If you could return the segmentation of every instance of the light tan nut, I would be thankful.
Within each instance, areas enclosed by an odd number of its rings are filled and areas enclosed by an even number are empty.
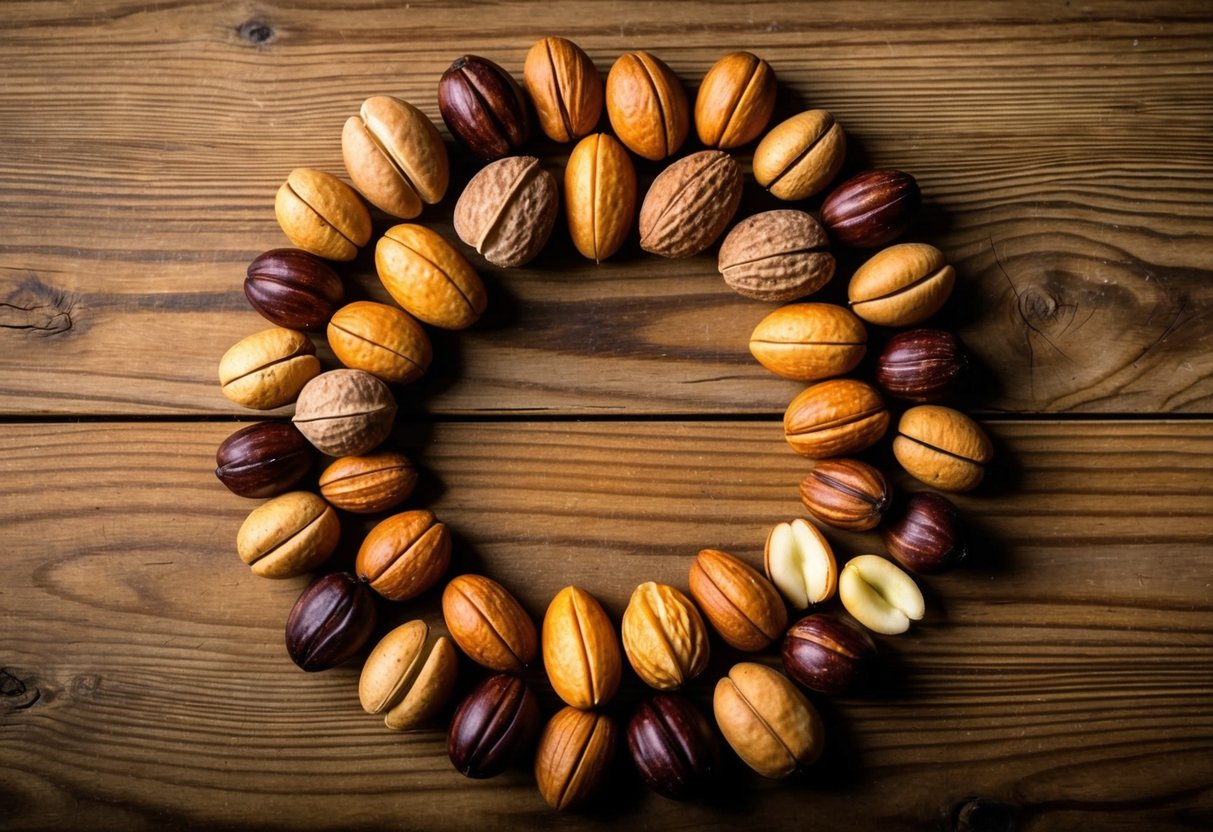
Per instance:
[[[745,145],[757,138],[766,127],[773,113],[776,99],[776,85],[775,74],[767,62],[748,52],[733,52],[721,58],[709,69],[698,90],[694,113],[698,136],[705,146],[728,150]]]
[[[632,594],[622,620],[622,637],[625,652],[634,671],[647,685],[660,690],[678,689],[702,673],[707,666],[710,650],[706,627],[700,613],[691,600],[673,586],[653,582],[639,584]]]
[[[457,674],[457,655],[450,640],[432,632],[424,621],[413,620],[396,628],[383,637],[372,651],[364,664],[359,683],[359,700],[367,714],[385,714],[385,724],[390,730],[407,731],[436,716],[452,693]]]
[[[321,495],[336,508],[358,514],[371,514],[391,509],[407,498],[413,492],[417,479],[417,471],[406,455],[394,451],[384,451],[361,456],[347,456],[336,460],[322,472],[318,482]]]
[[[856,453],[873,445],[884,435],[890,420],[890,414],[881,396],[870,384],[853,379],[832,379],[812,385],[804,390],[789,404],[784,417],[785,438],[794,451],[803,456],[819,459]]]
[[[569,158],[564,180],[566,213],[570,235],[576,248],[585,257],[600,262],[617,252],[626,239],[634,223],[637,192],[636,174],[630,156],[618,140],[605,133],[588,135],[576,145]]]
[[[647,52],[629,52],[617,58],[608,75],[605,93],[607,111],[612,128],[622,143],[639,156],[654,161],[664,159],[676,153],[686,139],[690,124],[690,112],[687,96],[679,80],[665,63]]]
[[[946,261],[942,252],[933,246],[917,243],[904,243],[887,248],[877,253],[855,272],[848,287],[848,298],[853,311],[866,321],[883,326],[903,327],[921,323],[939,311],[949,297],[955,283],[955,271]]]
[[[722,243],[718,259],[718,268],[727,285],[743,296],[762,301],[786,301],[812,294],[827,284],[834,274],[835,260],[829,249],[829,241],[820,224],[809,214],[791,209],[782,209],[760,213],[744,219],[731,230]]]
[[[764,565],[767,576],[791,606],[800,611],[827,601],[834,595],[837,583],[837,566],[830,544],[817,528],[800,518],[788,523],[778,523],[769,534],[764,549]]]
[[[639,216],[640,244],[644,250],[666,257],[683,258],[698,254],[710,246],[723,232],[739,206],[742,189],[742,170],[733,157],[720,151],[708,150],[692,154],[672,164],[656,177],[644,199]]]
[[[708,620],[727,643],[738,649],[751,652],[764,649],[783,635],[787,622],[787,612],[779,593],[769,581],[747,564],[730,554],[717,550],[705,549],[699,553],[690,570],[690,592]]]
[[[300,393],[292,422],[320,452],[335,457],[364,454],[382,443],[391,432],[397,409],[396,403],[387,385],[380,379],[362,370],[340,369],[323,373],[308,382]]]
[[[237,551],[242,561],[251,566],[253,574],[267,578],[290,578],[308,573],[327,560],[339,542],[340,524],[335,511],[321,498],[310,492],[298,491],[279,495],[253,510],[241,525],[237,537]]]
[[[337,310],[327,327],[328,342],[336,357],[348,367],[367,371],[390,383],[407,383],[422,377],[432,360],[432,347],[424,329],[408,314],[393,306],[369,301],[356,301]]]
[[[528,52],[524,65],[524,82],[536,110],[542,130],[551,140],[562,143],[573,141],[592,132],[598,123],[603,108],[604,96],[602,79],[588,55],[573,42],[561,37],[548,36],[535,43]]]
[[[383,597],[395,601],[409,600],[423,593],[435,584],[448,569],[451,551],[451,539],[448,529],[429,510],[412,510],[391,516],[377,524],[366,536],[357,554],[355,569],[357,576]]]
[[[376,245],[375,264],[380,280],[394,300],[413,316],[436,327],[447,329],[463,329],[476,322],[486,307],[487,297],[482,281],[464,257],[448,242],[435,232],[423,226],[412,224],[400,224],[389,229]]]
[[[797,201],[808,198],[824,189],[840,172],[845,158],[846,142],[843,130],[830,113],[823,110],[811,110],[799,114],[779,124],[766,135],[756,148],[753,161],[753,170],[756,181],[778,198],[788,201]]]
[[[986,465],[993,458],[993,447],[987,434],[968,416],[950,408],[933,405],[923,405],[911,408],[902,415],[893,444],[894,454],[908,473],[930,486],[952,492],[968,491],[977,487],[983,479]]]
[[[824,731],[820,717],[811,703],[786,677],[762,664],[743,662],[734,665],[727,676],[719,680],[714,692],[713,705],[716,721],[727,742],[746,764],[765,777],[782,778],[815,761],[824,749]]]
[[[911,622],[920,620],[925,615],[925,602],[921,592],[910,576],[890,561],[876,555],[867,554],[854,557],[845,565],[839,578],[839,597],[846,610],[859,622],[875,632],[888,635],[900,634],[908,630]]]
[[[544,729],[539,741],[534,767],[534,773],[540,793],[549,806],[561,811],[582,805],[592,796],[606,778],[615,752],[617,732],[613,721],[606,715],[567,706],[553,716]]]
[[[534,624],[517,600],[500,584],[484,576],[465,574],[451,580],[443,592],[442,609],[447,628],[456,644],[475,662],[494,670],[518,675],[535,659],[538,648],[538,638]]]
[[[342,149],[345,166],[355,187],[374,205],[393,216],[411,218],[420,214],[424,204],[436,204],[444,197],[449,181],[449,163],[446,149],[438,130],[425,114],[408,102],[389,96],[380,95],[366,99],[361,106],[359,115],[350,117],[345,124],[342,135]]]
[[[576,586],[568,586],[556,594],[548,608],[542,626],[542,652],[545,668],[554,691],[571,707],[586,709],[606,704],[618,689],[621,677],[622,661],[618,638],[608,615],[601,605],[591,594]]]
[[[293,245],[324,258],[340,261],[354,260],[359,248],[369,241],[372,229],[369,213],[355,191],[329,173],[307,168],[297,168],[290,173],[287,180],[278,190],[275,201],[275,213],[281,228]]]
[[[782,307],[767,315],[755,328],[750,337],[749,348],[751,353],[765,368],[782,377],[802,381],[814,381],[848,373],[857,366],[866,352],[867,332],[862,322],[844,307],[821,303],[801,303]]]
[[[501,159],[486,166],[471,179],[456,203],[453,225],[459,238],[501,269],[517,267],[530,262],[546,244],[554,225],[558,207],[558,186],[552,174],[542,168],[537,157],[524,156]]]
[[[264,410],[286,405],[294,401],[305,384],[319,373],[321,368],[314,346],[307,336],[298,331],[275,327],[248,336],[231,347],[220,360],[218,373],[223,393],[229,400],[246,407]]]

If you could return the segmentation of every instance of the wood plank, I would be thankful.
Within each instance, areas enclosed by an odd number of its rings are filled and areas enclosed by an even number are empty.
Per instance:
[[[746,47],[770,59],[781,80],[780,114],[818,105],[834,111],[852,135],[852,164],[901,166],[919,177],[930,207],[913,237],[940,243],[959,267],[961,287],[941,322],[958,328],[997,383],[972,402],[985,411],[1209,412],[1213,393],[1213,290],[1206,256],[1212,240],[1213,23],[1206,4],[882,3],[751,4],[684,2],[629,4],[574,0],[535,9],[511,3],[413,3],[404,8],[351,3],[177,5],[111,1],[94,3],[7,3],[0,45],[0,216],[0,414],[238,413],[215,389],[215,362],[229,344],[261,325],[239,293],[243,267],[259,251],[284,243],[270,209],[274,189],[292,166],[312,165],[340,173],[339,127],[364,96],[387,91],[411,99],[436,119],[435,81],[454,56],[473,50],[519,72],[526,47],[544,32],[561,32],[581,42],[604,72],[620,51],[644,47],[664,57],[692,90],[709,64],[724,51]],[[535,267],[504,273],[473,257],[490,283],[493,311],[473,333],[437,336],[438,364],[407,407],[437,413],[775,413],[796,387],[771,378],[747,356],[745,337],[770,307],[737,298],[719,281],[711,254],[673,263],[640,254],[634,242],[617,261],[595,267],[577,260],[562,228]],[[366,256],[347,271],[353,296],[383,297]],[[448,233],[456,189],[425,221]],[[539,143],[536,149],[559,174],[566,151]],[[745,211],[773,207],[750,182]],[[841,276],[822,298],[843,298]]]
[[[1213,822],[1213,635],[1208,564],[1213,551],[1213,422],[989,422],[1002,461],[983,490],[957,500],[982,540],[968,568],[922,582],[928,598],[928,617],[907,636],[882,639],[886,680],[878,695],[823,702],[831,751],[804,779],[770,784],[729,763],[724,787],[708,804],[676,804],[648,794],[621,763],[613,799],[588,816],[558,817],[546,810],[524,770],[482,784],[465,781],[449,767],[440,728],[396,736],[357,708],[355,667],[304,677],[283,654],[281,624],[303,581],[272,582],[253,577],[231,551],[235,530],[253,502],[229,495],[211,476],[213,450],[234,425],[178,423],[8,424],[0,433],[0,515],[7,577],[0,584],[0,817],[12,829],[325,827],[582,828],[624,823],[643,829],[786,828],[810,816],[820,828],[949,829],[956,809],[1017,819],[1022,829],[1198,829]],[[398,443],[415,454],[425,474],[417,502],[430,505],[457,533],[456,569],[488,571],[512,588],[536,618],[557,589],[574,580],[597,594],[617,621],[632,586],[649,578],[684,585],[690,558],[700,546],[724,547],[756,563],[769,524],[800,513],[795,487],[807,465],[788,451],[774,422],[528,422],[402,425]],[[440,622],[432,592],[415,604],[384,609],[381,628],[417,615]],[[875,547],[870,536],[830,534],[843,556]],[[643,692],[631,673],[612,710],[624,715]],[[366,525],[345,518],[344,563]],[[737,657],[714,642],[713,679]],[[549,712],[556,702],[538,670],[531,675]],[[466,661],[460,671],[464,687],[478,675]],[[709,679],[693,690],[706,703]]]

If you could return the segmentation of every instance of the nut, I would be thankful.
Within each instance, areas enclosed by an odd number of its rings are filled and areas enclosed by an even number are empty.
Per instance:
[[[984,476],[984,467],[993,457],[993,448],[988,436],[971,418],[956,410],[935,405],[921,405],[909,409],[902,416],[898,426],[898,435],[893,442],[894,455],[909,474],[932,487],[947,491],[961,492],[975,489]]]
[[[831,695],[843,694],[865,679],[875,661],[877,649],[873,640],[864,630],[847,620],[824,614],[814,614],[801,619],[793,624],[783,642],[781,655],[784,667],[789,677],[810,690]]]
[[[337,666],[352,658],[364,645],[374,630],[376,619],[375,606],[371,590],[348,573],[340,572],[326,575],[316,580],[302,593],[289,613],[286,625],[286,645],[288,653],[297,666],[308,672],[321,671]]]
[[[359,248],[369,241],[372,229],[369,213],[355,191],[328,173],[308,168],[297,168],[290,173],[287,180],[278,190],[275,201],[275,213],[281,229],[294,246],[329,260],[347,261],[355,259]]]
[[[677,258],[690,257],[706,249],[720,236],[739,206],[742,188],[741,168],[733,157],[720,151],[708,150],[692,154],[672,164],[656,177],[644,199],[639,216],[640,243],[643,250],[666,257]]]
[[[870,447],[884,435],[891,417],[878,392],[868,384],[854,379],[832,379],[815,384],[805,389],[789,404],[784,417],[785,438],[795,452],[804,456],[817,459],[856,453]]]
[[[342,149],[345,166],[355,187],[374,205],[393,216],[411,219],[421,213],[424,204],[436,204],[444,197],[449,181],[449,164],[446,148],[437,129],[425,114],[408,102],[393,97],[380,95],[366,99],[361,106],[359,115],[350,117],[343,126]]]
[[[417,480],[417,471],[405,455],[392,451],[382,451],[375,454],[343,457],[330,464],[320,476],[318,485],[322,496],[337,508],[357,514],[371,514],[391,509],[411,495]]]
[[[800,497],[807,510],[817,519],[833,527],[854,531],[864,531],[877,527],[891,502],[891,490],[885,477],[877,468],[852,458],[819,461],[800,485]]]
[[[442,595],[442,609],[447,628],[456,644],[474,661],[491,669],[505,672],[520,673],[536,658],[538,639],[533,622],[519,603],[504,587],[487,577],[465,574],[450,580]]]
[[[550,603],[542,625],[542,649],[544,664],[553,689],[566,703],[576,708],[586,709],[606,704],[618,689],[621,676],[621,659],[618,640],[609,617],[601,605],[592,595],[576,586],[569,586],[561,590]]]
[[[457,654],[449,639],[431,632],[425,621],[414,620],[396,628],[383,637],[366,660],[359,680],[359,700],[367,714],[385,713],[385,725],[390,730],[407,731],[436,716],[451,694],[457,675]]]
[[[769,534],[764,548],[764,566],[767,576],[789,603],[798,611],[827,601],[834,595],[837,579],[837,568],[831,545],[815,527],[801,519],[796,519],[789,523],[778,523]]]
[[[301,433],[288,422],[259,422],[241,429],[232,434],[219,446],[216,456],[216,477],[233,493],[239,496],[254,498],[270,497],[287,491],[309,471],[315,457],[313,450]]]
[[[875,555],[868,554],[855,557],[845,565],[839,579],[839,597],[845,608],[857,621],[875,632],[888,635],[900,634],[908,630],[911,621],[919,621],[925,615],[925,602],[920,590],[909,576],[890,561]]]
[[[846,139],[842,126],[826,110],[809,110],[792,117],[772,128],[755,149],[752,166],[756,182],[778,198],[787,201],[799,201],[818,193],[836,177],[842,168],[846,152]]]
[[[265,410],[288,404],[295,400],[306,383],[321,372],[314,345],[306,336],[297,331],[276,327],[249,335],[231,347],[222,357],[219,364],[219,378],[224,395],[233,402],[249,408]]]
[[[241,525],[237,537],[237,551],[242,561],[251,566],[254,574],[268,578],[290,578],[310,572],[327,560],[337,546],[340,535],[340,525],[335,511],[321,498],[310,492],[298,491],[280,495],[253,510]]]
[[[801,381],[814,381],[850,372],[860,363],[866,351],[867,333],[861,321],[844,307],[819,302],[784,306],[767,315],[750,335],[749,351],[764,367],[780,376]]]
[[[587,258],[600,262],[617,252],[626,239],[634,221],[637,192],[636,173],[630,157],[620,142],[608,134],[598,133],[586,137],[577,144],[570,155],[564,178],[565,205],[570,236],[578,251]]]
[[[413,510],[391,516],[377,524],[366,536],[357,554],[355,568],[357,576],[383,597],[395,601],[409,600],[425,592],[440,579],[450,565],[451,539],[448,529],[429,510]]]
[[[694,114],[698,136],[705,146],[723,149],[740,147],[756,139],[766,127],[774,111],[776,88],[775,74],[767,62],[748,52],[733,52],[721,58],[709,69],[698,90]]]
[[[910,496],[903,514],[883,531],[882,536],[890,555],[904,567],[918,574],[933,574],[945,571],[965,560],[967,556],[967,546],[963,525],[955,506],[944,497],[930,492],[921,492]]]
[[[782,635],[787,622],[787,613],[779,594],[769,581],[748,565],[730,554],[717,550],[705,549],[699,553],[690,570],[690,592],[709,621],[726,642],[735,648],[746,651],[762,650]]]
[[[743,662],[734,665],[727,676],[719,680],[715,689],[713,702],[716,721],[727,742],[744,762],[761,775],[771,778],[781,778],[792,774],[798,767],[810,764],[820,756],[824,745],[824,730],[816,709],[788,679],[776,671],[757,663]]]
[[[608,74],[605,93],[608,115],[613,130],[623,144],[639,156],[656,162],[675,154],[686,139],[690,124],[689,104],[684,90],[678,79],[665,63],[647,52],[639,51],[624,54],[617,59]]]
[[[555,222],[558,205],[558,187],[554,176],[542,168],[537,158],[527,156],[502,159],[487,166],[473,177],[459,198],[454,211],[454,228],[460,239],[501,269],[521,266],[533,259],[547,242]]]
[[[592,797],[605,778],[614,756],[616,744],[616,729],[611,717],[567,706],[553,716],[544,729],[539,741],[534,766],[534,772],[540,793],[549,806],[561,811],[582,805]]]
[[[369,301],[359,301],[344,306],[334,314],[327,328],[328,342],[336,357],[348,367],[366,371],[388,382],[407,383],[420,378],[428,368],[432,357],[432,347],[424,329],[410,316],[396,307]]]
[[[680,695],[658,694],[641,704],[628,724],[627,739],[633,763],[643,779],[651,788],[667,798],[681,800],[701,794],[716,778],[720,764],[719,745],[708,721],[691,701]]]
[[[264,317],[278,326],[293,329],[313,330],[323,328],[344,296],[340,278],[324,260],[299,249],[282,248],[268,251],[260,255],[249,264],[243,286],[246,297],[254,308]]]
[[[551,140],[562,143],[573,141],[592,132],[599,121],[604,99],[602,80],[590,57],[573,42],[561,37],[548,36],[535,43],[528,52],[524,66],[524,81],[536,110],[541,129]]]
[[[835,259],[828,249],[828,239],[818,222],[805,212],[785,209],[765,212],[748,217],[736,225],[725,238],[719,253],[718,268],[727,285],[743,296],[762,301],[785,301],[811,294],[824,286],[834,274]]]
[[[484,779],[500,773],[513,762],[520,760],[532,747],[540,727],[541,715],[537,699],[521,679],[505,674],[496,674],[485,679],[460,704],[452,720],[448,734],[448,756],[457,770],[469,778]]]
[[[300,392],[293,419],[294,424],[321,453],[336,457],[363,454],[380,444],[391,431],[397,408],[394,398],[384,382],[365,371],[353,369],[339,369],[326,372],[309,381]]]
[[[899,333],[890,339],[878,359],[875,377],[878,384],[889,395],[918,402],[933,401],[956,393],[968,372],[968,360],[962,345],[953,334],[939,330],[917,329]]]
[[[394,300],[413,316],[434,326],[445,329],[463,329],[474,323],[484,311],[487,301],[485,290],[480,278],[460,253],[437,233],[423,226],[412,224],[400,224],[389,229],[376,244],[375,263],[380,280]]]
[[[832,191],[822,204],[820,217],[832,239],[854,248],[874,248],[894,240],[909,227],[920,204],[921,198],[917,183],[909,174],[895,170],[875,170],[863,172],[845,181]]]
[[[710,652],[707,631],[700,613],[691,600],[673,586],[647,581],[639,585],[633,592],[623,615],[621,628],[624,650],[634,671],[649,686],[662,690],[677,689],[703,672],[707,665]]]
[[[848,297],[853,311],[868,322],[886,326],[909,326],[920,323],[935,314],[943,306],[951,292],[955,281],[955,271],[945,260],[941,250],[927,244],[907,243],[887,248],[873,256],[855,272],[848,287]]]
[[[451,133],[476,155],[485,160],[497,160],[520,149],[528,140],[530,127],[523,92],[511,75],[495,63],[482,57],[468,55],[456,59],[441,78],[438,91],[438,104],[443,119]]]

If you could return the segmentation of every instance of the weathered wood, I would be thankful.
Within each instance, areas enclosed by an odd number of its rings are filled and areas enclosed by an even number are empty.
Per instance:
[[[565,828],[620,824],[647,829],[788,828],[810,817],[818,828],[950,829],[953,813],[1016,818],[1023,829],[1198,829],[1213,822],[1213,672],[1213,601],[1207,575],[1213,537],[1213,423],[1153,422],[997,422],[990,425],[1002,462],[981,492],[956,499],[981,539],[967,569],[923,581],[929,616],[907,636],[881,639],[887,662],[878,696],[824,702],[831,751],[804,779],[770,784],[729,763],[726,784],[709,804],[676,804],[646,793],[622,762],[613,799],[590,815],[559,817],[547,811],[524,770],[482,784],[464,780],[449,767],[440,729],[395,736],[357,708],[355,667],[305,677],[283,651],[281,625],[303,582],[256,579],[234,555],[231,540],[253,502],[229,495],[210,474],[214,449],[234,425],[177,423],[8,425],[0,433],[0,528],[4,529],[5,580],[0,583],[0,808],[6,829],[186,827]],[[776,422],[512,423],[401,426],[399,444],[414,451],[425,474],[417,501],[430,505],[457,533],[455,569],[487,571],[508,585],[537,619],[556,589],[573,580],[600,596],[616,621],[634,584],[652,578],[685,586],[690,558],[700,546],[722,547],[756,562],[769,524],[800,513],[795,488],[807,465],[787,450]],[[381,629],[416,614],[440,623],[432,592],[413,606],[383,607]],[[869,535],[831,535],[843,557],[878,546]],[[624,714],[643,692],[631,673],[613,711]],[[713,679],[737,657],[714,642]],[[346,518],[345,559],[365,525]],[[538,670],[532,675],[550,712],[556,703]],[[466,661],[460,670],[464,687],[478,674]],[[692,690],[706,704],[711,678]]]
[[[529,43],[550,31],[576,38],[604,71],[622,50],[645,47],[665,58],[692,90],[709,64],[724,51],[747,47],[772,61],[781,82],[780,114],[816,105],[831,109],[850,131],[852,164],[900,166],[916,174],[928,198],[927,218],[912,236],[940,243],[960,268],[961,286],[943,320],[956,325],[998,382],[973,402],[987,411],[1209,412],[1213,386],[1213,287],[1206,253],[1212,243],[1213,22],[1204,3],[1066,5],[894,3],[606,3],[578,0],[534,7],[512,4],[291,4],[5,3],[0,43],[0,216],[0,413],[237,413],[214,385],[216,361],[228,344],[261,326],[239,293],[244,264],[261,250],[284,243],[271,214],[272,193],[290,168],[307,164],[340,173],[339,126],[366,95],[388,91],[410,99],[436,119],[435,80],[457,54],[479,51],[517,72]],[[535,267],[505,274],[474,258],[491,283],[493,311],[475,332],[436,337],[439,358],[415,405],[436,413],[774,413],[787,404],[796,385],[772,379],[747,356],[745,336],[770,307],[742,300],[722,285],[711,254],[675,263],[640,254],[633,241],[618,260],[596,267],[578,260],[562,228]],[[368,257],[349,270],[353,294],[382,297]],[[459,155],[456,184],[447,200],[424,218],[444,232],[469,161]],[[559,173],[565,150],[537,143],[538,150]],[[745,210],[773,206],[751,182]],[[841,276],[823,297],[844,297]],[[847,256],[839,272],[845,277],[858,258]]]

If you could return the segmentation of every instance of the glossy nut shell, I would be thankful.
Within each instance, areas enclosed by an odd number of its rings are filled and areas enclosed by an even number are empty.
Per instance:
[[[328,342],[335,356],[347,367],[366,371],[390,383],[408,383],[421,377],[428,368],[432,357],[431,343],[423,328],[408,314],[393,306],[369,301],[357,301],[341,308],[333,316],[327,327]]]
[[[700,552],[690,569],[690,585],[691,593],[707,619],[728,644],[742,651],[756,651],[764,649],[781,636],[787,623],[787,613],[779,593],[769,581],[746,563],[725,552],[707,549]]]
[[[625,653],[634,671],[648,685],[660,690],[673,690],[681,687],[702,673],[707,666],[710,650],[706,627],[699,611],[691,600],[673,586],[647,581],[639,585],[633,592],[623,615],[621,631]]]
[[[881,389],[892,396],[916,402],[929,402],[945,398],[959,391],[968,373],[968,360],[963,346],[952,333],[929,329],[916,329],[896,334],[889,340],[878,358],[875,378]]]
[[[550,603],[542,624],[542,653],[545,668],[554,691],[571,707],[586,709],[606,704],[616,692],[620,683],[622,662],[618,638],[608,615],[601,605],[591,594],[576,586],[569,586],[561,590]]]
[[[955,271],[946,261],[941,250],[926,244],[908,243],[890,247],[873,256],[855,272],[848,287],[848,298],[853,311],[868,322],[886,326],[910,326],[920,323],[939,311],[950,295],[955,281]]]
[[[482,779],[497,775],[514,762],[521,760],[533,747],[542,720],[537,699],[521,679],[507,674],[496,674],[482,681],[460,704],[452,720],[448,733],[448,755],[456,770],[469,778]]]
[[[268,578],[290,578],[310,572],[327,560],[337,546],[340,535],[340,525],[335,512],[325,501],[311,492],[297,491],[283,494],[254,509],[241,525],[237,537],[237,551],[241,559],[252,568],[253,574]]]
[[[894,170],[864,171],[840,184],[822,203],[821,220],[833,240],[854,248],[874,248],[890,242],[904,232],[911,224],[920,205],[921,199],[917,183],[909,174]]]
[[[372,229],[369,212],[354,190],[330,174],[312,169],[300,168],[292,171],[277,193],[275,201],[275,213],[280,227],[294,246],[326,259],[340,261],[354,260],[359,248],[369,241]]]
[[[384,441],[392,430],[397,407],[391,392],[382,380],[362,370],[340,369],[326,372],[309,381],[298,396],[293,423],[321,453],[336,457],[366,453]]]
[[[993,448],[988,436],[971,418],[956,410],[936,405],[921,405],[909,409],[902,416],[898,426],[898,434],[893,443],[894,454],[908,473],[932,487],[947,491],[961,492],[975,489],[984,477],[985,467],[993,457]]]
[[[931,492],[918,492],[909,498],[901,515],[883,530],[882,537],[890,555],[905,568],[918,574],[934,574],[943,572],[963,562],[968,555],[965,528],[957,510],[949,500]]]
[[[216,453],[216,477],[231,491],[239,496],[254,498],[269,497],[286,492],[309,471],[315,459],[314,451],[303,435],[289,423],[268,421],[252,424],[233,433],[223,441]]]
[[[323,328],[343,298],[343,286],[339,277],[325,261],[300,249],[281,248],[264,252],[249,264],[243,286],[246,297],[254,308],[266,319],[279,326],[291,329],[314,330]]]
[[[714,692],[713,705],[717,723],[727,742],[746,764],[765,777],[782,778],[815,761],[824,748],[824,731],[818,712],[802,693],[783,675],[763,665],[744,662],[733,666],[728,675],[718,682]]]
[[[318,482],[321,495],[336,508],[358,514],[371,514],[392,509],[411,495],[417,480],[417,472],[411,461],[403,454],[391,450],[360,456],[347,456],[336,460],[322,472]]]
[[[320,373],[320,364],[311,341],[299,331],[275,327],[247,336],[229,349],[220,360],[218,372],[223,394],[230,400],[245,407],[263,410],[286,405],[295,400],[306,383]]]
[[[541,129],[551,140],[562,143],[574,141],[592,132],[598,123],[603,108],[604,96],[602,79],[588,55],[573,42],[561,37],[548,36],[535,43],[528,52],[524,65],[524,83],[535,107]]]
[[[694,112],[695,124],[700,141],[706,146],[727,150],[745,145],[757,138],[767,126],[774,110],[776,94],[775,74],[767,62],[748,52],[733,52],[721,58],[709,69],[698,90]]]
[[[365,99],[358,114],[347,119],[342,134],[342,149],[345,166],[355,187],[373,204],[387,213],[402,218],[417,217],[425,204],[435,204],[442,200],[449,182],[449,163],[446,148],[437,129],[425,114],[408,102],[389,96],[380,95]]]
[[[702,794],[716,778],[720,767],[719,744],[708,720],[692,702],[683,696],[674,694],[658,694],[641,704],[628,724],[627,733],[628,746],[635,767],[648,786],[667,798],[681,800]]]
[[[520,674],[535,659],[538,649],[538,638],[534,624],[517,600],[500,584],[484,576],[465,574],[450,580],[443,593],[442,606],[446,626],[456,644],[474,661],[493,670]]]
[[[835,459],[819,461],[801,483],[800,498],[805,507],[816,519],[833,527],[854,531],[864,531],[874,528],[880,523],[891,503],[892,491],[884,475],[876,468],[859,460],[847,459]]]
[[[756,182],[778,198],[787,201],[798,201],[809,197],[824,189],[841,171],[845,159],[846,141],[843,129],[830,113],[824,110],[810,110],[792,117],[776,126],[764,137],[755,150],[753,161],[753,170]]]
[[[842,694],[855,687],[870,671],[876,659],[877,647],[869,634],[849,621],[826,614],[814,614],[800,619],[791,626],[782,644],[781,656],[784,667],[789,677],[810,690],[830,695]]]
[[[870,447],[884,435],[890,420],[890,414],[878,392],[868,384],[854,379],[834,379],[817,383],[805,389],[789,404],[784,417],[785,438],[794,451],[803,456],[819,459],[856,453]]]
[[[451,133],[477,156],[485,160],[499,159],[520,149],[529,138],[530,128],[526,105],[521,88],[509,73],[492,61],[478,56],[468,55],[456,59],[439,81],[438,98],[439,108],[443,119]]]
[[[457,656],[453,644],[445,637],[433,633],[424,621],[414,620],[400,626],[385,635],[371,652],[364,664],[359,683],[359,700],[367,714],[384,714],[385,727],[397,731],[410,730],[436,716],[451,694],[457,675]]]
[[[375,606],[371,590],[348,573],[331,573],[315,581],[303,592],[290,611],[286,624],[286,645],[288,653],[297,666],[308,672],[321,671],[341,664],[355,656],[372,634],[376,620]]]
[[[534,772],[539,791],[550,807],[562,811],[583,805],[592,798],[605,779],[615,754],[617,732],[614,723],[609,716],[569,706],[556,713],[546,725],[540,737],[535,758]]]
[[[377,593],[392,601],[406,601],[418,596],[434,585],[445,573],[449,565],[451,550],[451,538],[446,525],[438,521],[429,510],[413,510],[391,516],[377,524],[366,536],[356,556],[355,571],[359,579],[366,581]]]
[[[576,248],[584,257],[600,262],[616,253],[626,240],[635,220],[637,193],[636,173],[629,154],[618,140],[604,132],[587,136],[577,144],[570,155],[564,178],[565,207],[570,236]]]
[[[844,307],[821,303],[804,303],[785,306],[772,312],[757,325],[750,337],[749,351],[765,368],[782,377],[802,381],[814,381],[851,372],[866,354],[867,332],[862,322]]]
[[[528,156],[504,158],[487,166],[474,176],[464,190],[455,206],[454,219],[455,231],[462,241],[473,248],[490,262],[502,268],[518,267],[530,262],[544,247],[554,226],[558,207],[558,186],[553,175],[542,168],[537,158]]]
[[[474,324],[486,307],[487,298],[483,283],[467,261],[452,245],[435,232],[423,226],[412,224],[402,224],[390,228],[376,244],[375,265],[380,280],[394,300],[413,316],[431,325],[446,329],[462,329]]]
[[[618,58],[608,74],[605,93],[607,110],[612,128],[618,137],[631,151],[644,158],[655,161],[666,158],[676,153],[686,139],[690,124],[689,104],[682,84],[666,64],[651,54],[642,51],[626,53]]]

